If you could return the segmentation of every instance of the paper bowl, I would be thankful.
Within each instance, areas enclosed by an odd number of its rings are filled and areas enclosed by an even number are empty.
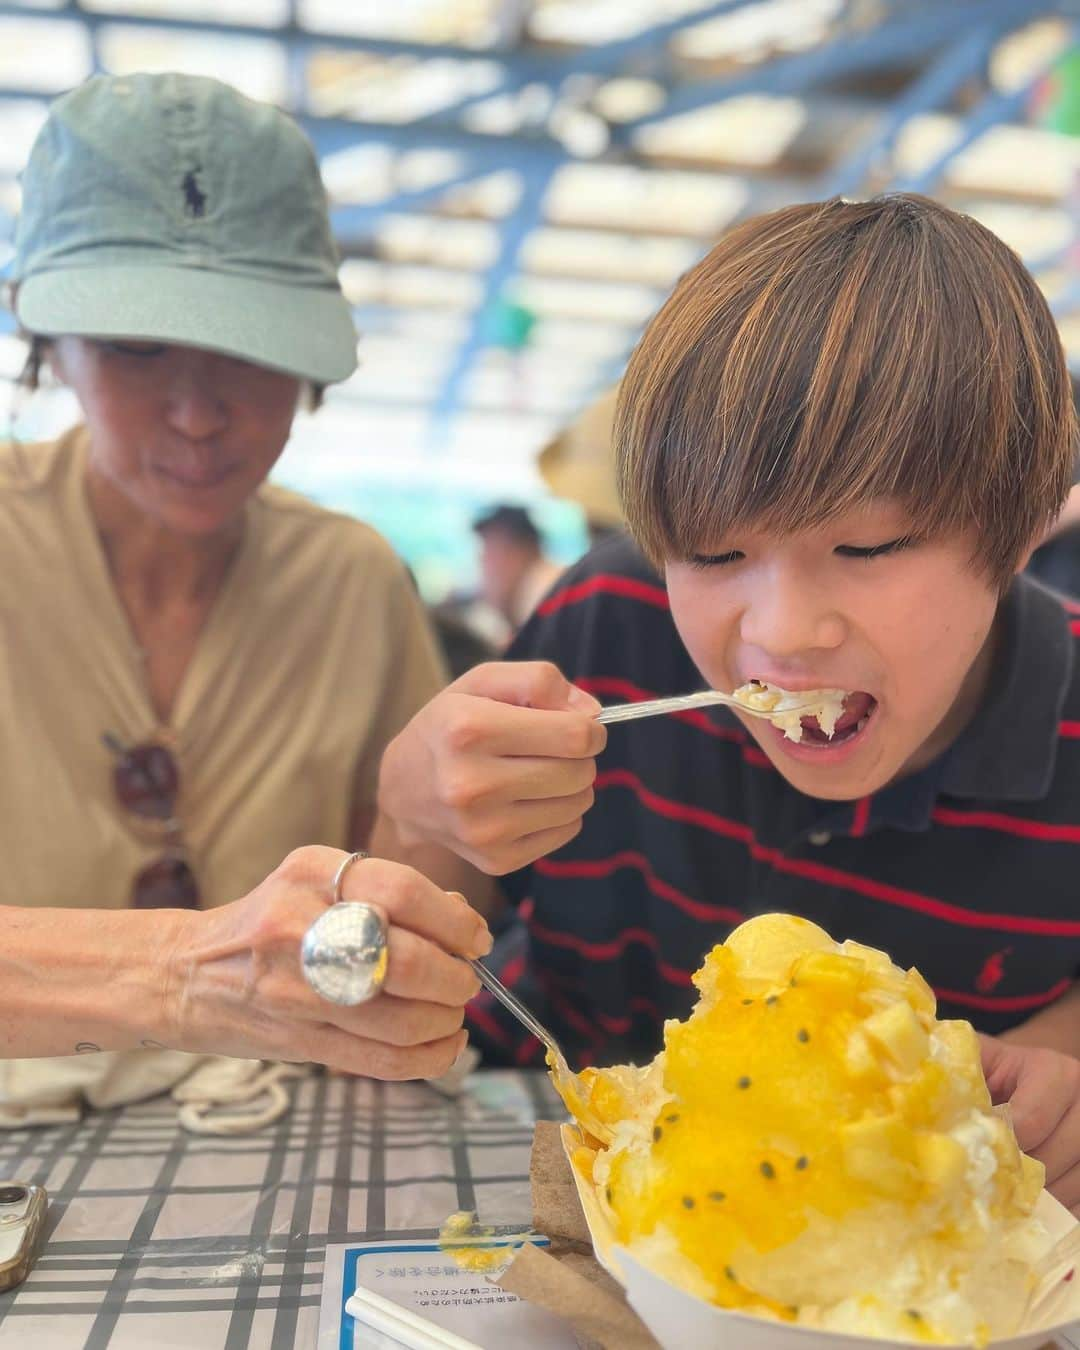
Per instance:
[[[926,1346],[926,1341],[871,1338],[804,1327],[720,1308],[678,1287],[646,1268],[618,1243],[614,1231],[595,1194],[593,1183],[575,1164],[574,1154],[588,1144],[576,1125],[562,1125],[561,1138],[598,1260],[624,1288],[628,1301],[664,1350],[837,1350],[880,1350],[884,1347]],[[1045,1302],[1019,1334],[987,1343],[994,1350],[1039,1350],[1058,1333],[1080,1322],[1080,1277],[1055,1287],[1053,1297]],[[1044,1191],[1035,1210],[1056,1244],[1080,1226],[1070,1213]],[[970,1346],[951,1346],[944,1350],[970,1350]]]

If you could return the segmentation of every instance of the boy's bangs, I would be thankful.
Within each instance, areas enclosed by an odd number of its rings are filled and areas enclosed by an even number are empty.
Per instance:
[[[977,562],[997,579],[1007,575],[1060,507],[1069,483],[1073,426],[1070,388],[1052,319],[1032,280],[1002,243],[976,223],[922,199],[896,198],[861,204],[829,203],[789,209],[740,227],[683,280],[643,337],[624,378],[616,426],[620,482],[629,525],[656,563],[737,546],[736,534],[749,528],[788,533],[821,527],[852,510],[887,499],[903,506],[922,538],[973,532]]]

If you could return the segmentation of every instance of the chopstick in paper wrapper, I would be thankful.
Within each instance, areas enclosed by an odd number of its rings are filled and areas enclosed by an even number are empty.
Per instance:
[[[589,1145],[576,1125],[561,1126],[562,1143],[598,1261],[624,1286],[629,1302],[664,1350],[722,1350],[870,1350],[922,1344],[926,1342],[870,1338],[803,1327],[719,1308],[681,1289],[647,1269],[617,1243],[615,1232],[598,1202],[592,1180],[575,1166],[574,1155]],[[1041,1263],[1045,1278],[1034,1295],[1025,1328],[1017,1335],[988,1342],[987,1350],[1040,1350],[1052,1336],[1080,1322],[1080,1223],[1044,1191],[1035,1210],[1055,1245]],[[968,1347],[949,1347],[945,1350],[964,1350]],[[1068,1277],[1076,1269],[1077,1278]]]

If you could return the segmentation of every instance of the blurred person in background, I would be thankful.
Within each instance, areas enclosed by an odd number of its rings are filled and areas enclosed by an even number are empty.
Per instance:
[[[613,439],[614,418],[618,389],[616,385],[599,397],[541,450],[538,459],[539,471],[551,494],[575,503],[584,514],[590,547],[623,529],[623,515],[616,484]]]
[[[291,850],[314,841],[349,851],[363,848],[373,823],[377,767],[385,745],[443,684],[443,670],[420,604],[400,561],[374,530],[265,482],[288,439],[296,410],[356,368],[356,332],[339,284],[325,193],[311,146],[289,117],[214,80],[171,74],[92,79],[54,104],[25,169],[9,300],[31,346],[23,383],[33,390],[44,367],[75,394],[83,421],[51,444],[0,446],[0,725],[6,768],[0,784],[1,903],[29,910],[59,906],[113,910],[208,910],[251,892]],[[0,1104],[25,1113],[117,1071],[91,1055],[0,1065]],[[174,1058],[156,1068],[150,1051],[110,1100],[130,1099],[183,1073]],[[56,922],[50,959],[63,966],[69,929]],[[145,927],[118,927],[116,942],[148,942]],[[118,972],[138,953],[115,952]]]
[[[526,621],[544,595],[563,572],[564,567],[545,555],[540,533],[527,510],[520,506],[500,504],[476,520],[473,527],[480,540],[480,595],[506,622],[509,637]]]

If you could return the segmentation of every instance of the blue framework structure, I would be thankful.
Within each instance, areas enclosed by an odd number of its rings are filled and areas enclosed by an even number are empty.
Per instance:
[[[512,287],[529,233],[544,223],[547,192],[559,169],[580,159],[551,115],[524,119],[512,134],[479,130],[471,115],[491,101],[541,90],[541,105],[586,118],[593,134],[588,162],[664,168],[641,149],[639,131],[746,94],[795,95],[809,99],[834,97],[837,85],[889,76],[890,96],[856,95],[869,126],[842,159],[797,185],[801,197],[857,194],[871,183],[933,192],[951,160],[995,124],[1022,118],[1035,82],[1005,93],[992,88],[986,77],[988,58],[1002,36],[1042,16],[1080,20],[1080,0],[888,0],[877,23],[859,27],[853,6],[842,7],[828,39],[811,49],[762,62],[745,72],[704,77],[693,73],[693,61],[672,51],[673,38],[691,39],[695,26],[752,6],[755,0],[720,0],[605,43],[557,51],[528,37],[528,5],[517,4],[500,42],[486,48],[318,32],[302,26],[298,0],[290,0],[287,22],[277,28],[134,14],[123,7],[86,9],[76,0],[48,9],[12,2],[0,2],[0,19],[67,20],[82,24],[89,35],[94,69],[103,69],[100,40],[105,26],[129,23],[143,30],[271,39],[285,48],[289,102],[323,158],[367,143],[394,151],[449,151],[448,171],[437,182],[393,190],[377,203],[337,205],[333,219],[345,255],[370,256],[374,231],[388,214],[438,207],[449,194],[491,174],[511,170],[522,184],[517,205],[497,223],[499,244],[480,286],[480,297],[445,377],[428,402],[433,422],[445,433],[465,401],[468,381],[485,349],[490,308]],[[497,74],[485,89],[462,95],[406,124],[313,115],[308,60],[327,51],[413,61],[492,62]],[[961,89],[968,96],[959,134],[943,155],[911,177],[901,178],[889,169],[891,153],[912,117],[952,108]],[[621,75],[649,79],[658,91],[658,107],[627,121],[608,124],[589,102],[592,89]],[[750,178],[743,213],[781,200],[784,189],[760,175]],[[0,101],[44,97],[25,88],[0,88]],[[1080,306],[1080,282],[1058,299],[1059,311]],[[616,375],[622,356],[605,367],[604,377]],[[10,225],[0,213],[0,241]]]

